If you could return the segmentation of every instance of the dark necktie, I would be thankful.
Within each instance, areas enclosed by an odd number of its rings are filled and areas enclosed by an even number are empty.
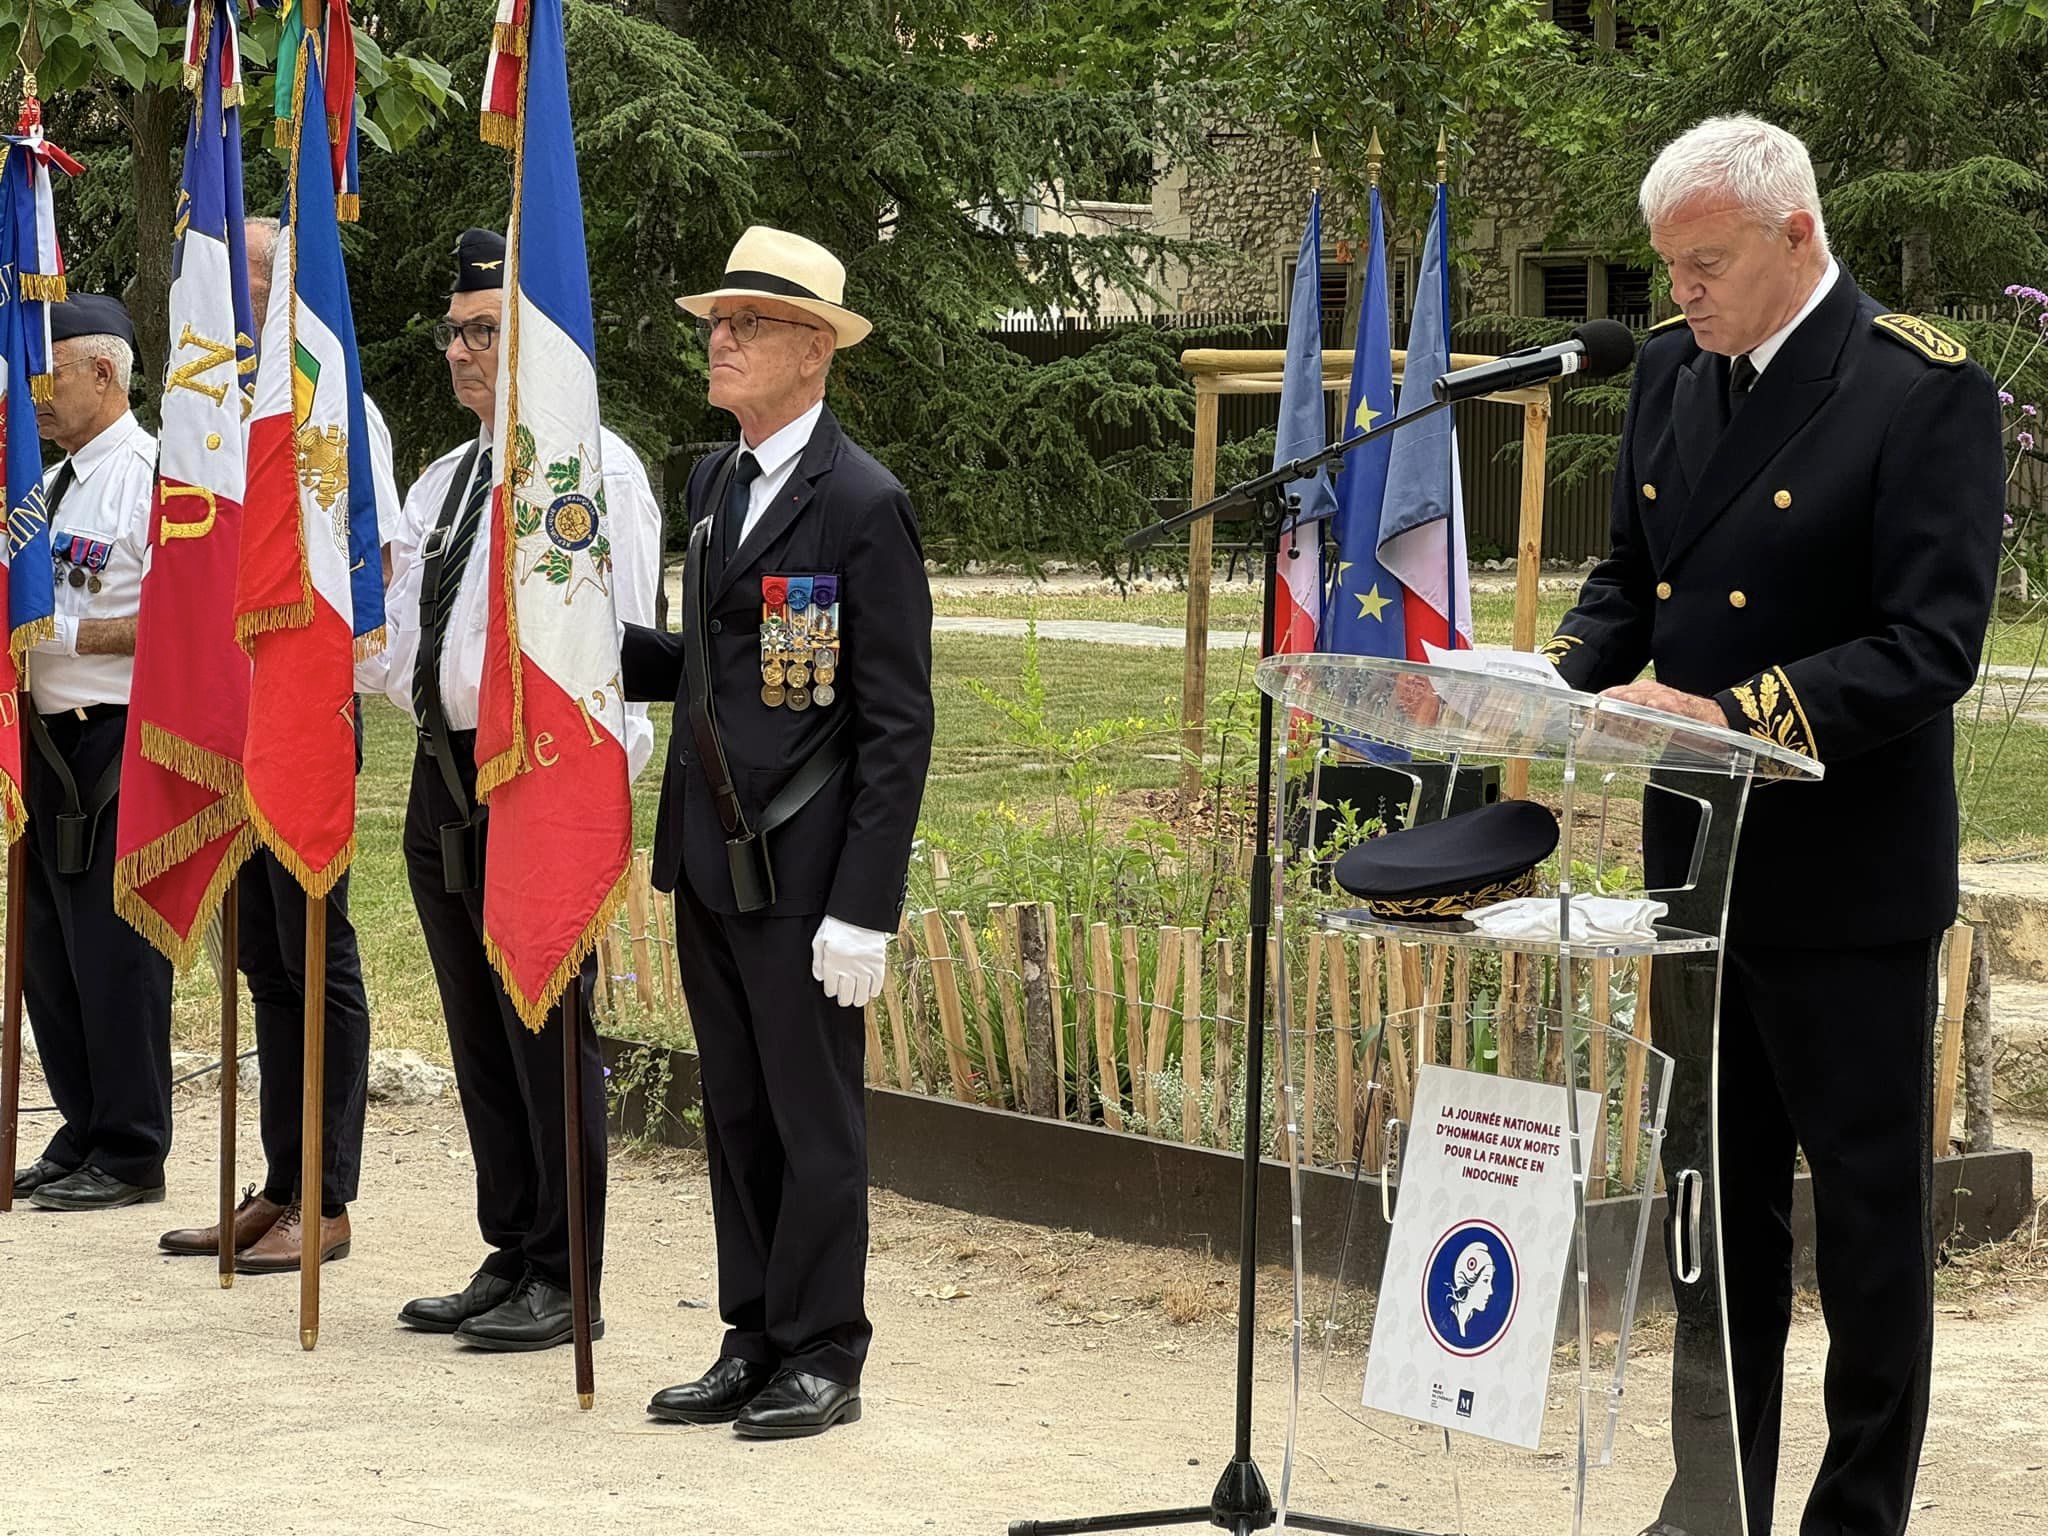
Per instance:
[[[1747,400],[1759,376],[1759,371],[1751,361],[1748,353],[1732,358],[1729,375],[1728,394],[1729,415],[1731,420],[1738,414]]]
[[[750,486],[762,471],[758,460],[749,452],[743,450],[738,453],[733,470],[724,514],[723,543],[725,558],[730,562],[741,543],[749,508]]]
[[[432,590],[422,589],[420,604],[421,642],[415,658],[412,692],[416,721],[426,724],[429,689],[437,685],[447,623],[470,553],[480,533],[484,510],[492,496],[492,455],[488,447],[478,455],[471,487],[451,528],[447,527],[447,540],[441,557],[432,573]]]
[[[76,480],[75,466],[72,460],[67,457],[51,483],[45,497],[45,517],[53,523],[58,509],[66,494]]]

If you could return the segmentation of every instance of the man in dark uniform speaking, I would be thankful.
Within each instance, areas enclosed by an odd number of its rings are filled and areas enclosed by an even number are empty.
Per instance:
[[[1992,601],[2004,499],[2000,415],[1994,384],[1954,341],[1920,319],[1885,312],[1828,253],[1811,161],[1797,138],[1751,117],[1709,120],[1667,146],[1643,182],[1640,204],[1684,318],[1647,340],[1636,368],[1613,497],[1612,548],[1546,650],[1570,683],[1765,738],[1820,760],[1824,780],[1758,788],[1742,825],[1720,980],[1718,1212],[1727,1335],[1678,1345],[1728,1354],[1741,1489],[1701,1487],[1680,1435],[1679,1476],[1652,1531],[1702,1536],[1739,1531],[1745,1498],[1749,1536],[1770,1531],[1791,1296],[1794,1149],[1803,1149],[1813,1177],[1821,1292],[1830,1339],[1825,1395],[1831,1437],[1800,1528],[1806,1536],[1895,1536],[1906,1529],[1926,1418],[1931,1364],[1930,1059],[1938,939],[1957,911],[1958,814],[1952,775],[1952,707],[1971,687]],[[1652,886],[1681,885],[1693,829],[1646,805],[1645,854]]]
[[[707,327],[710,403],[738,417],[741,443],[700,463],[688,486],[691,534],[679,636],[628,624],[622,651],[628,700],[675,700],[674,748],[663,783],[654,851],[654,884],[679,892],[678,954],[700,1060],[725,1335],[719,1360],[700,1380],[657,1394],[649,1412],[682,1423],[728,1423],[754,1437],[806,1436],[860,1417],[859,1380],[871,1333],[862,1298],[868,1230],[862,1008],[881,986],[888,934],[896,928],[931,749],[931,603],[914,512],[900,483],[846,437],[823,400],[835,349],[861,341],[870,325],[843,305],[843,267],[809,239],[755,226],[735,245],[720,289],[678,301]]]

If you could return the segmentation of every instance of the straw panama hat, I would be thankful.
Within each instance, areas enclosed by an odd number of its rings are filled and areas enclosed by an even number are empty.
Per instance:
[[[748,227],[735,244],[726,264],[724,285],[714,291],[680,297],[675,301],[683,310],[705,319],[717,301],[748,298],[771,298],[812,312],[830,325],[841,348],[853,346],[871,333],[871,322],[843,306],[845,271],[842,263],[820,244],[785,231],[759,225]]]

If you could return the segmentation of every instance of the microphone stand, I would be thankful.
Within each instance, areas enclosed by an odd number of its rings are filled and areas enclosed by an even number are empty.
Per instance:
[[[1009,1536],[1081,1536],[1086,1533],[1211,1524],[1237,1536],[1249,1536],[1274,1524],[1278,1511],[1252,1452],[1252,1394],[1256,1324],[1256,1272],[1268,944],[1272,903],[1272,750],[1275,709],[1270,695],[1260,692],[1254,871],[1250,900],[1251,948],[1245,1060],[1246,1114],[1242,1156],[1234,1451],[1206,1505],[1054,1520],[1017,1520],[1008,1527]],[[1450,401],[1439,400],[1231,487],[1208,502],[1137,531],[1124,540],[1126,550],[1140,550],[1201,517],[1237,512],[1251,516],[1264,555],[1260,660],[1272,655],[1281,538],[1299,524],[1299,496],[1289,488],[1357,447],[1448,407]],[[1416,1536],[1393,1528],[1289,1511],[1290,1528],[1339,1536]]]

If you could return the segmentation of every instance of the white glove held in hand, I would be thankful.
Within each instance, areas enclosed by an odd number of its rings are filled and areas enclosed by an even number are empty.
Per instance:
[[[885,974],[887,933],[856,927],[826,915],[821,922],[813,941],[813,974],[827,996],[844,1006],[863,1007],[877,996]]]

